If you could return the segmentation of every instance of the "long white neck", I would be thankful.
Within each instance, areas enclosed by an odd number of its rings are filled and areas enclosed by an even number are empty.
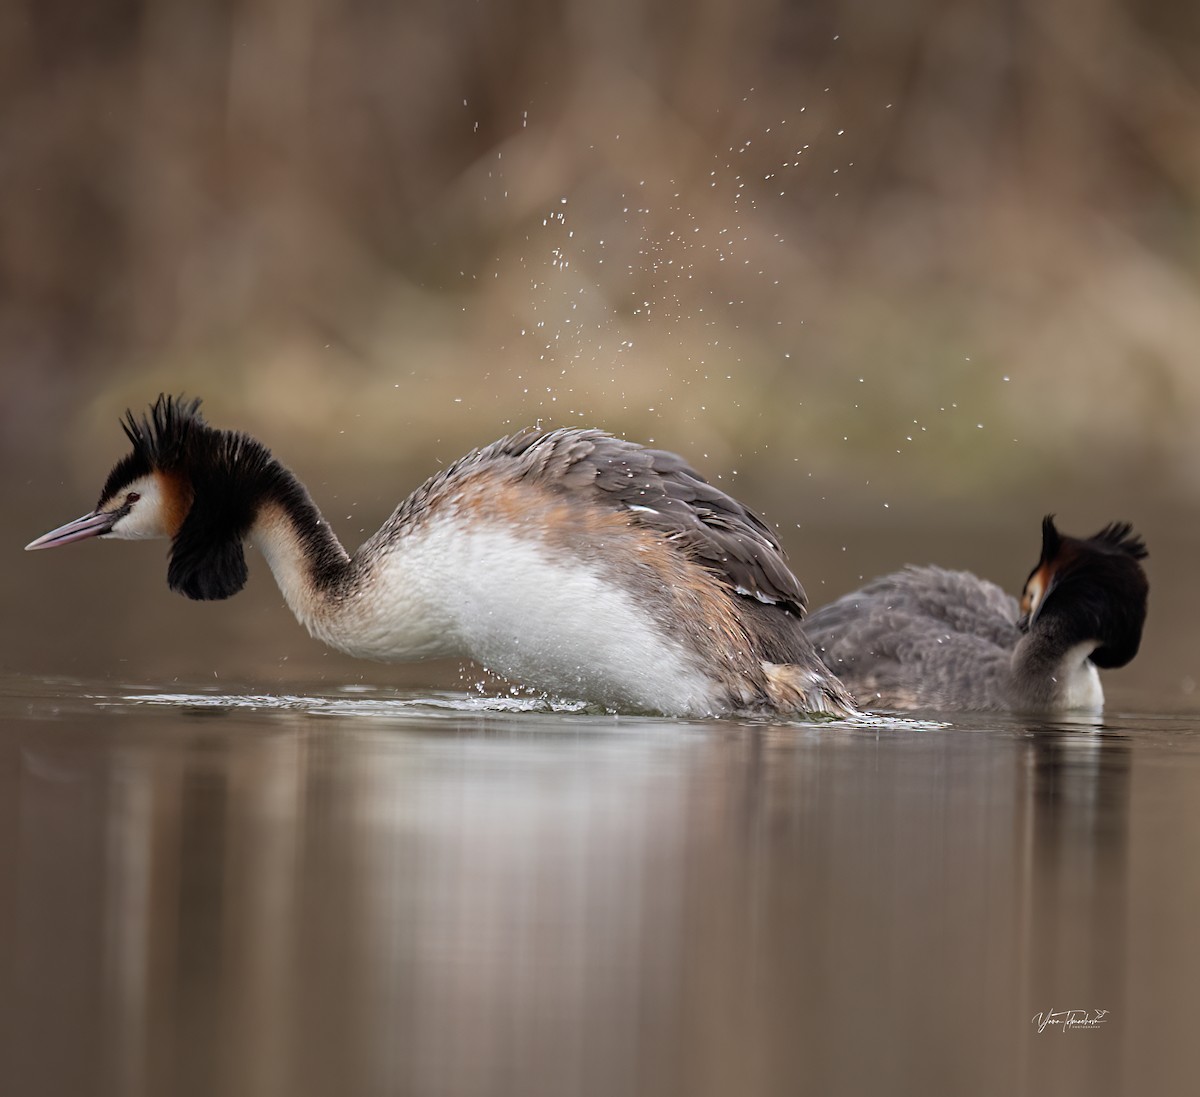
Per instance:
[[[247,538],[262,553],[289,607],[300,622],[315,634],[317,623],[328,617],[335,599],[334,594],[340,584],[326,565],[321,569],[317,560],[340,562],[343,582],[351,569],[350,558],[324,519],[318,515],[298,514],[277,503],[268,503],[261,508]],[[324,553],[314,553],[314,539],[324,542]]]
[[[291,611],[313,636],[332,647],[358,657],[385,660],[410,660],[461,653],[462,644],[441,600],[434,596],[432,576],[438,560],[429,558],[422,537],[400,538],[383,559],[366,547],[350,557],[322,517],[314,527],[311,513],[290,511],[283,506],[268,504],[260,511],[248,538],[262,552]]]

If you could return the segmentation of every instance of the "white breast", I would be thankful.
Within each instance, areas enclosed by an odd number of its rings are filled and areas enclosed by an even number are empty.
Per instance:
[[[1069,710],[1099,712],[1103,710],[1104,698],[1098,670],[1089,657],[1096,647],[1094,640],[1074,646],[1066,653],[1059,675],[1063,708]]]
[[[698,669],[697,658],[632,595],[583,560],[557,555],[544,542],[516,535],[507,527],[441,520],[406,534],[372,566],[360,592],[339,615],[311,623],[313,632],[332,645],[357,656],[390,660],[446,655],[470,657],[496,673],[564,697],[579,698],[619,709],[639,709],[681,715],[705,715],[717,711],[722,691]]]

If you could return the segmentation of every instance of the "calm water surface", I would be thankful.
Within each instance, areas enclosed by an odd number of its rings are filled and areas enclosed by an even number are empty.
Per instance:
[[[1000,721],[803,726],[617,718],[465,695],[315,688],[281,695],[12,677],[0,680],[0,965],[4,986],[0,1092],[26,1094],[556,1094],[952,1094],[1189,1092],[1199,1068],[1200,738],[1192,715],[1108,715],[1101,726]],[[1068,1010],[1100,1024],[1039,1030],[1034,1015]]]

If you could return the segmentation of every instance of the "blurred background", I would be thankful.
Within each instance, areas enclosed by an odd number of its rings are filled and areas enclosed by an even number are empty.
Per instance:
[[[838,1093],[1182,1093],[1195,1076],[1196,684],[1200,677],[1200,369],[1200,5],[1174,0],[407,0],[10,0],[0,5],[0,819],[0,1078],[19,1094],[642,1093]],[[815,605],[909,561],[969,568],[1017,593],[1037,558],[1043,513],[1077,535],[1129,518],[1148,540],[1152,606],[1141,656],[1105,679],[1107,733],[991,721],[975,728],[890,732],[561,716],[519,719],[435,709],[416,724],[390,687],[500,688],[478,668],[377,666],[325,651],[294,622],[260,559],[234,603],[190,603],[166,590],[163,544],[91,544],[25,555],[25,542],[90,508],[125,443],[117,419],[165,391],[202,396],[210,422],[256,433],[305,480],[343,541],[356,546],[424,478],[464,451],[531,423],[592,425],[679,452],[774,523]],[[1094,1039],[1032,1034],[1037,1010],[1111,1008],[1112,1024]],[[359,694],[391,715],[354,716]]]
[[[254,431],[303,477],[344,539],[354,544],[440,462],[528,423],[594,425],[680,452],[774,521],[815,604],[907,561],[970,567],[1017,591],[1036,558],[1043,512],[1077,534],[1126,516],[1147,534],[1156,596],[1139,685],[1184,698],[1194,689],[1191,570],[1200,500],[1200,284],[1200,9],[1174,0],[1017,3],[840,0],[659,3],[271,0],[216,4],[15,0],[0,11],[0,458],[13,547],[87,508],[124,444],[115,420],[165,390],[201,395],[211,422]],[[207,638],[213,674],[364,673],[299,636],[268,582],[237,609],[168,603],[157,547],[23,557],[1,586],[7,612],[32,623],[6,662],[30,671],[106,671],[127,658],[153,674],[180,667],[179,646],[124,652],[123,637],[146,634],[126,605],[162,606],[162,623]],[[81,602],[110,626],[104,651],[75,631]],[[62,608],[40,607],[49,584],[62,593]]]

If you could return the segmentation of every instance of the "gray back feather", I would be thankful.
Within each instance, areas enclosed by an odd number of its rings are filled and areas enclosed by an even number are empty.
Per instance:
[[[423,485],[397,511],[384,529],[416,521],[452,480],[483,470],[500,479],[524,481],[595,504],[628,512],[633,523],[664,535],[739,593],[802,615],[805,604],[804,590],[787,565],[777,538],[753,512],[708,482],[676,454],[644,447],[597,430],[564,429],[545,431],[529,429],[468,454]]]
[[[829,669],[839,676],[861,703],[897,707],[934,707],[945,704],[985,708],[1007,708],[1012,655],[1021,635],[1016,624],[1019,611],[1017,601],[994,584],[968,573],[933,567],[911,567],[877,579],[811,614],[804,627]]]

